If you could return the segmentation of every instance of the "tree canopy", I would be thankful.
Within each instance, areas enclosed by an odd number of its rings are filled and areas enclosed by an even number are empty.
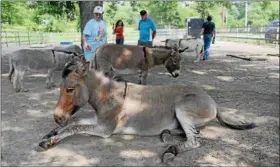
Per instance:
[[[244,26],[245,20],[245,3],[240,1],[236,2],[224,1],[200,1],[196,2],[186,1],[188,2],[180,1],[106,1],[102,2],[94,1],[29,1],[25,2],[11,1],[1,1],[1,8],[2,28],[10,28],[19,27],[22,29],[34,31],[60,32],[67,31],[80,31],[85,21],[92,17],[92,7],[98,3],[104,6],[105,12],[104,18],[109,26],[112,26],[118,19],[122,19],[126,26],[136,27],[139,19],[140,19],[139,12],[140,10],[144,9],[148,11],[148,15],[152,17],[158,26],[170,26],[179,28],[183,28],[185,25],[185,19],[189,17],[205,17],[209,14],[212,15],[217,27],[226,26],[231,27]],[[279,18],[279,1],[266,1],[254,2],[250,1],[248,4],[248,22],[254,26],[265,25],[271,21]],[[225,11],[224,15],[225,22],[222,21],[222,11]],[[92,5],[86,5],[90,3],[92,3]],[[90,8],[85,7],[90,6]]]

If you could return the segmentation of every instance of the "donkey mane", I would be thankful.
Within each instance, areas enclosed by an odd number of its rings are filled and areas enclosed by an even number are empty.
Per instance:
[[[65,79],[73,70],[74,69],[70,69],[70,67],[75,65],[75,64],[71,62],[72,63],[67,64],[64,68],[62,72],[62,78]]]

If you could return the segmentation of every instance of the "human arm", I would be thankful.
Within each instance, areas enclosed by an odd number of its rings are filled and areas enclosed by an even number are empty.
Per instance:
[[[200,35],[203,35],[205,28],[205,21],[202,25],[200,33]]]
[[[86,50],[91,50],[92,49],[90,45],[87,43],[86,36],[90,36],[91,34],[91,26],[90,21],[88,21],[85,26],[83,31],[82,40],[84,48],[88,49]]]
[[[114,30],[114,34],[119,35],[123,34],[123,27],[119,28],[117,28]]]
[[[203,35],[204,31],[204,28],[202,28],[200,34],[201,35]]]
[[[215,42],[216,33],[215,28],[215,24],[213,22],[213,37],[212,44],[216,43]]]
[[[155,38],[156,34],[156,30],[152,32],[152,40]]]
[[[86,42],[86,36],[87,35],[83,34],[82,39],[84,48],[88,49],[86,50],[91,50],[92,49],[90,45]]]
[[[215,38],[216,37],[215,24],[214,22],[213,24],[213,37]]]
[[[152,39],[153,41],[156,35],[156,27],[155,23],[151,20],[152,24],[152,28],[151,26],[152,32]]]

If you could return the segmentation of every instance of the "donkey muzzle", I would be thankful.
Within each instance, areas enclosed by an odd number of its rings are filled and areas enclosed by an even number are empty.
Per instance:
[[[67,125],[68,119],[70,119],[66,116],[68,116],[67,113],[63,112],[63,110],[59,108],[56,108],[53,115],[54,117],[55,122],[60,126],[62,127]]]
[[[68,119],[64,118],[66,117],[60,116],[56,116],[55,114],[54,118],[55,122],[60,126],[63,127],[67,125]]]
[[[180,72],[181,71],[177,70],[172,72],[171,71],[171,75],[175,78],[179,76]]]

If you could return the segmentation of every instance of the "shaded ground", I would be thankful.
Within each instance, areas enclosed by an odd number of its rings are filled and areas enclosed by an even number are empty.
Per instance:
[[[252,166],[279,166],[279,57],[272,57],[267,61],[255,61],[251,62],[225,56],[228,53],[251,53],[256,54],[265,53],[277,53],[278,49],[274,48],[232,43],[216,42],[211,51],[211,60],[193,64],[194,57],[187,54],[184,60],[184,66],[179,77],[175,79],[167,75],[165,70],[162,66],[154,68],[148,76],[148,84],[173,84],[177,83],[184,84],[190,83],[199,85],[205,88],[221,107],[223,112],[234,113],[255,121],[258,127],[252,130],[238,131],[225,128],[215,121],[201,131],[202,135],[200,139],[202,146],[197,149],[180,154],[176,158],[170,165],[177,166],[210,165]],[[139,166],[166,166],[159,161],[162,154],[169,146],[161,142],[158,136],[153,137],[123,136],[115,135],[108,139],[102,139],[98,137],[77,135],[67,138],[54,148],[42,153],[37,153],[34,149],[42,137],[56,126],[53,120],[52,113],[58,98],[58,88],[48,92],[44,87],[45,80],[44,75],[28,75],[25,80],[26,87],[30,89],[30,93],[15,93],[5,74],[1,77],[2,86],[1,93],[1,110],[2,120],[1,124],[2,140],[1,144],[2,150],[2,165],[41,165],[45,166],[56,165],[78,166],[89,165],[124,166],[128,165]],[[91,113],[88,105],[77,113],[76,117],[84,116]],[[60,83],[60,72],[55,75],[55,82]],[[132,81],[136,81],[136,77],[129,77]]]

